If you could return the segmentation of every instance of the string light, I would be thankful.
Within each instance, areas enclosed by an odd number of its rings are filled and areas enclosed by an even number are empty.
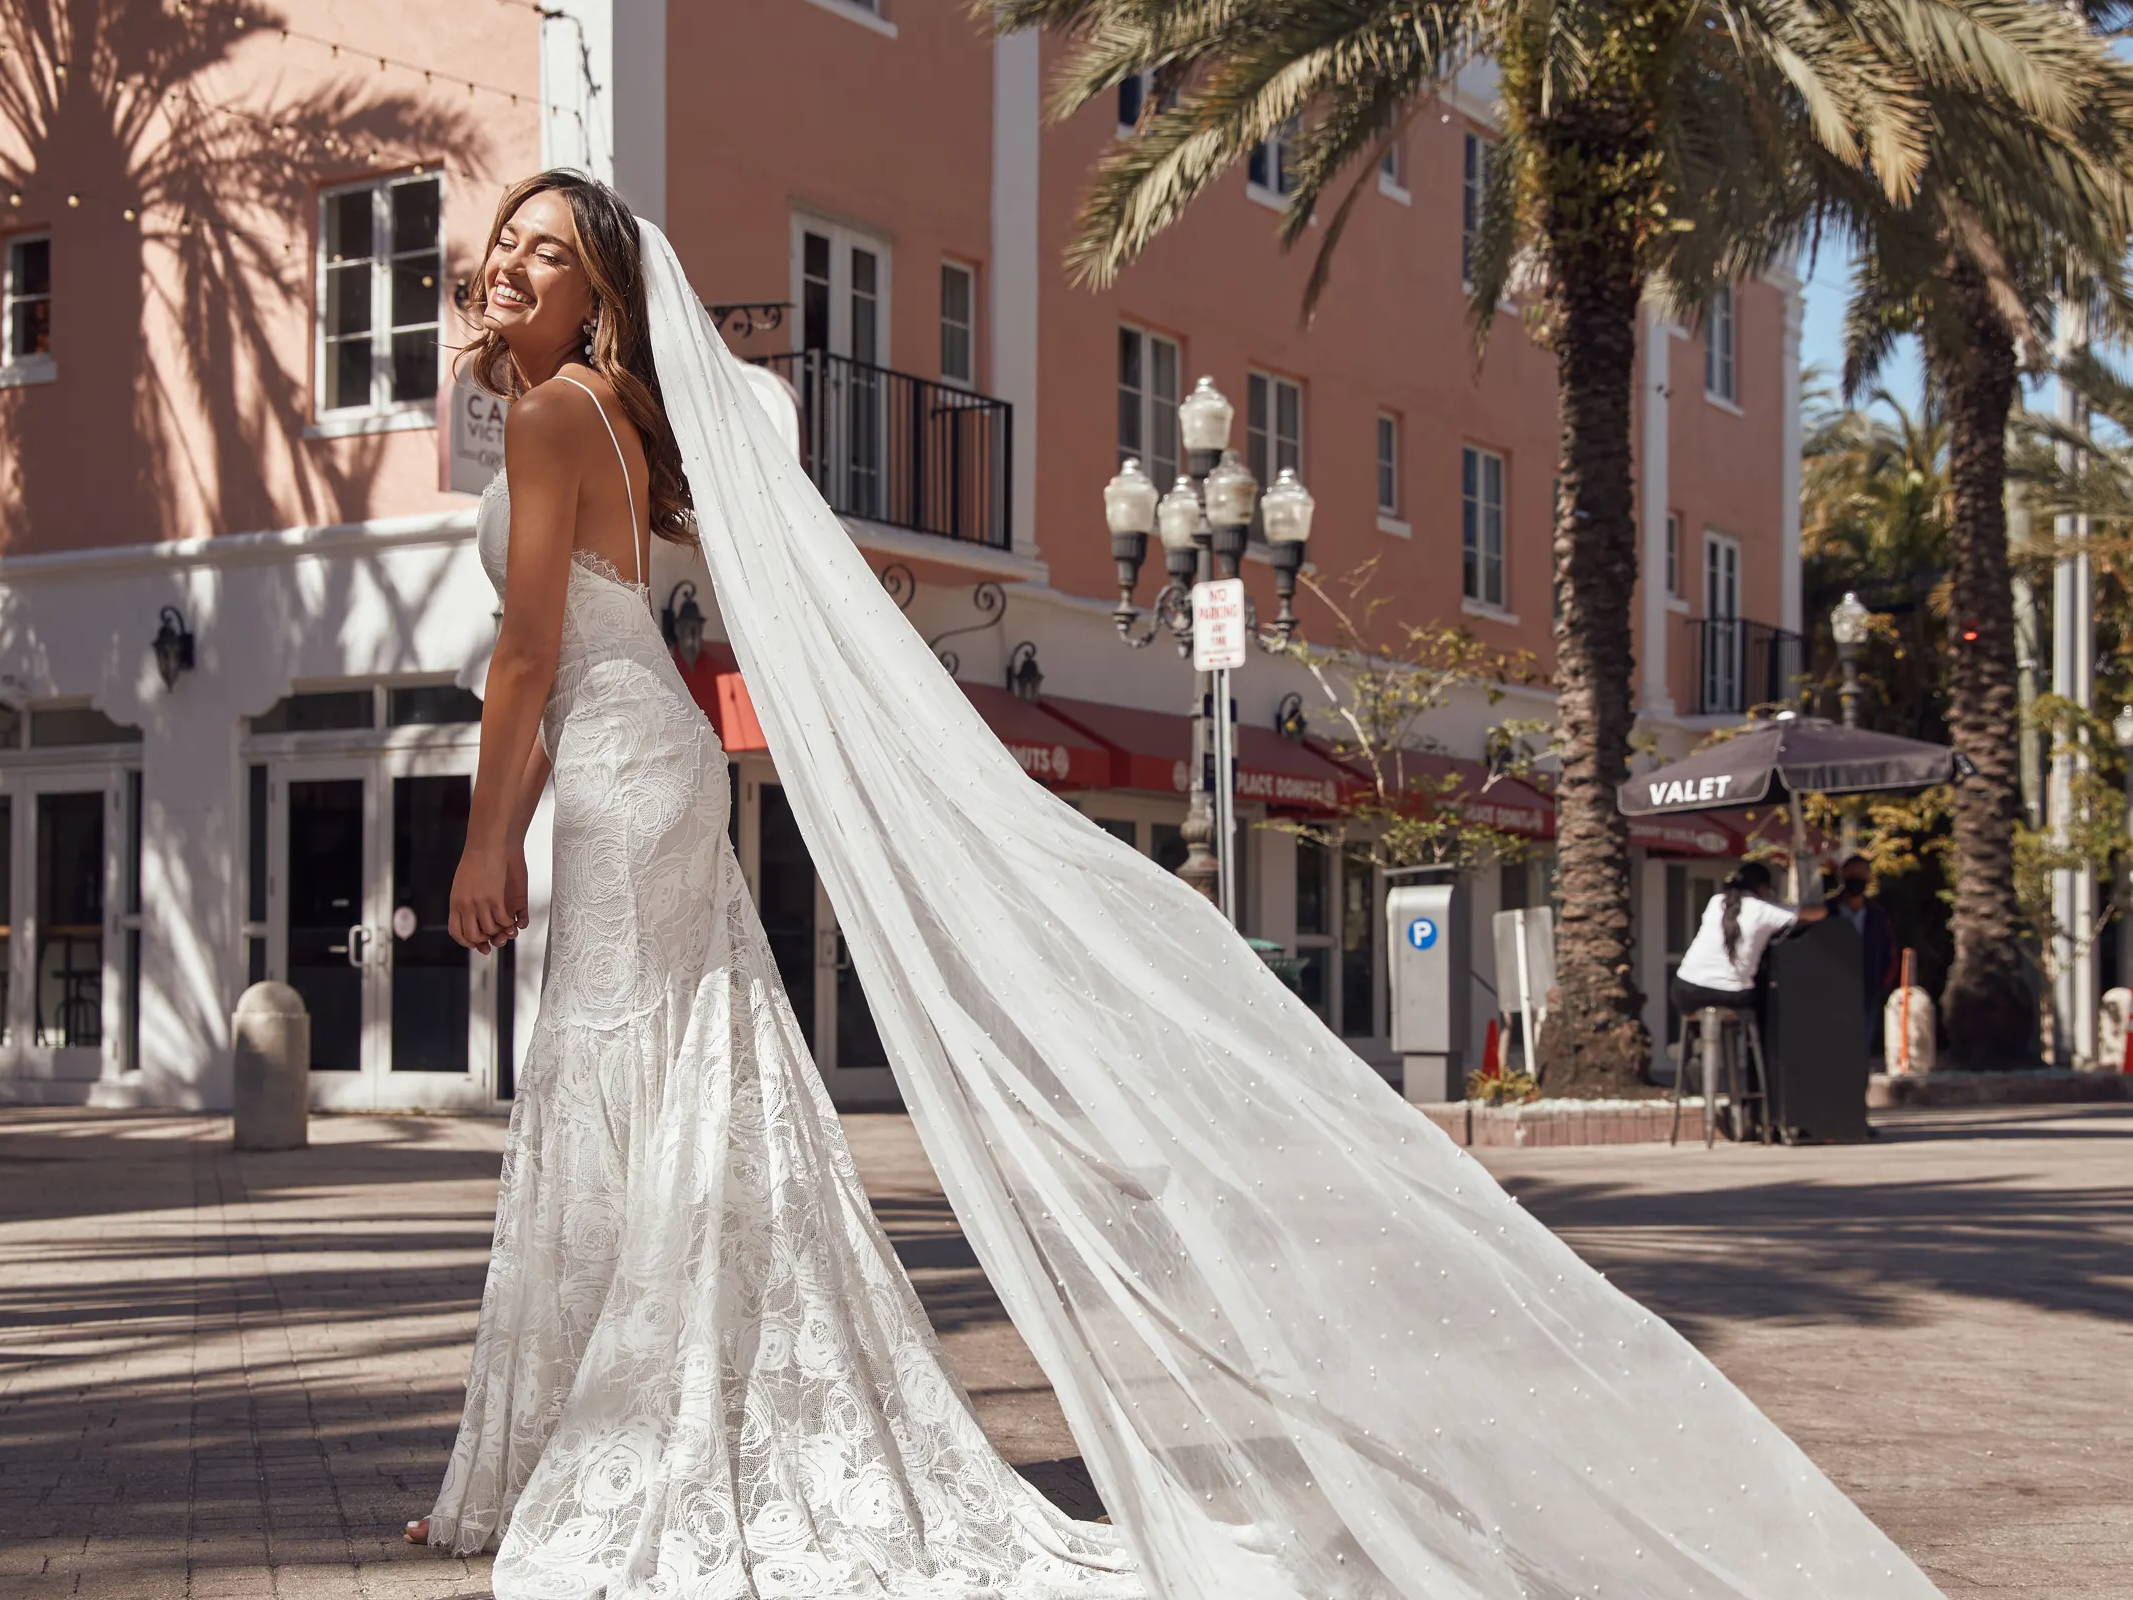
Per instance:
[[[351,46],[346,42],[284,26],[273,28],[283,43],[300,42],[326,49],[330,59],[339,60],[344,53],[375,62],[378,71],[420,72],[426,86],[460,86],[472,97],[482,93],[495,94],[514,108],[526,104],[540,109],[583,114],[579,106],[500,85],[438,72],[433,67]],[[217,116],[246,123],[279,143],[287,143],[297,151],[379,166],[382,152],[374,143],[359,149],[335,132],[307,135],[285,123],[228,105],[207,103],[192,84],[172,86],[164,98],[173,107],[186,102],[198,117]],[[493,180],[493,174],[424,160],[410,165],[413,175],[440,174],[479,183]],[[293,248],[293,239],[275,240],[225,222],[200,220],[200,226],[265,245],[278,243],[285,254]],[[494,0],[498,4],[532,12],[542,22],[568,19],[567,13],[534,0]],[[154,209],[135,202],[114,205],[125,222],[146,226]],[[101,201],[94,192],[68,191],[64,202],[69,209],[95,208]],[[27,197],[23,189],[12,189],[6,202],[12,210],[24,208]],[[193,234],[196,219],[180,211],[178,233]],[[196,10],[187,0],[178,0],[177,15],[191,18]],[[64,60],[54,63],[53,74],[63,83],[70,69]],[[247,30],[248,18],[234,12],[229,19],[236,30]],[[135,74],[126,80],[135,89],[145,88],[144,74]],[[589,91],[597,95],[602,89],[580,70]]]

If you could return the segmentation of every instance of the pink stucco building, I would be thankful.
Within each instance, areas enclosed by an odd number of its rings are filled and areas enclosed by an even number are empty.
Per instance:
[[[272,12],[106,10],[99,39],[71,37],[64,8],[32,0],[33,25],[0,60],[37,116],[0,132],[0,975],[0,1099],[226,1106],[229,1010],[249,980],[292,981],[312,1004],[318,1104],[499,1106],[538,990],[538,929],[509,962],[467,956],[440,927],[477,740],[468,671],[493,631],[493,600],[471,550],[472,495],[491,416],[450,391],[455,285],[473,269],[500,186],[548,163],[588,167],[666,227],[739,348],[793,384],[810,470],[1029,771],[1143,850],[1177,859],[1190,676],[1172,651],[1121,644],[1100,490],[1125,454],[1176,473],[1175,405],[1204,373],[1237,404],[1234,442],[1262,481],[1293,465],[1318,501],[1309,559],[1330,574],[1375,558],[1400,620],[1459,620],[1503,647],[1550,652],[1548,517],[1557,430],[1551,364],[1507,314],[1477,364],[1462,292],[1462,256],[1493,116],[1484,73],[1418,116],[1366,195],[1315,323],[1297,320],[1307,256],[1275,247],[1282,152],[1268,148],[1105,294],[1070,287],[1059,265],[1083,177],[1138,93],[1055,126],[1042,116],[1051,45],[980,35],[958,0],[781,0],[683,5],[475,0],[453,7],[295,0]],[[1638,613],[1639,708],[1667,746],[1763,697],[1792,665],[1798,631],[1798,284],[1778,278],[1737,285],[1703,331],[1647,318],[1637,414],[1645,577]],[[739,851],[833,1092],[850,1105],[894,1095],[864,1003],[718,630],[703,578],[669,550],[658,597],[694,580],[712,640],[688,670],[733,755]],[[1247,828],[1239,855],[1241,923],[1303,958],[1308,997],[1364,1054],[1385,1060],[1384,942],[1377,877],[1270,828]],[[1322,806],[1343,776],[1320,752],[1275,730],[1277,706],[1310,679],[1265,657],[1238,673],[1241,813],[1249,823]],[[1693,896],[1734,841],[1720,829],[1640,836],[1640,972],[1655,1001]],[[1431,732],[1452,755],[1475,757],[1492,717],[1547,715],[1544,692],[1450,707]],[[1473,917],[1546,896],[1546,852],[1469,884]],[[1263,615],[1273,613],[1270,567],[1255,551],[1244,570]],[[1539,796],[1504,813],[1543,841],[1551,822]],[[1035,658],[1036,697],[1010,692],[1010,666]]]

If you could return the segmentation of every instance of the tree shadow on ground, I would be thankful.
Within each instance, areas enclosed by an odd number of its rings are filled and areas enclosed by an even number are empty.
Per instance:
[[[66,1239],[67,1275],[0,1275],[0,1357],[10,1399],[0,1481],[44,1486],[36,1502],[0,1500],[0,1539],[70,1537],[101,1513],[104,1531],[159,1538],[184,1514],[201,1451],[270,1463],[310,1449],[342,1485],[349,1519],[389,1532],[433,1491],[458,1409],[469,1318],[483,1288],[497,1152],[441,1118],[381,1118],[333,1126],[311,1150],[234,1155],[199,1131],[216,1118],[76,1111],[9,1113],[0,1133],[0,1213],[25,1236]],[[1966,1176],[1892,1179],[1875,1151],[1685,1153],[1660,1183],[1576,1175],[1576,1153],[1509,1173],[1508,1188],[1616,1283],[1703,1343],[1743,1322],[1896,1326],[1916,1317],[1920,1295],[1966,1297],[2129,1322],[2123,1284],[2133,1220],[2133,1184],[2061,1181],[2042,1142],[2035,1162],[2007,1159],[1992,1143]],[[1006,1321],[946,1200],[907,1175],[875,1205],[936,1326],[949,1335]],[[141,1370],[116,1405],[126,1491],[98,1510],[82,1503],[83,1390],[70,1367],[113,1345]],[[1023,1469],[1077,1517],[1100,1511],[1083,1466],[1063,1457]],[[1972,1134],[2022,1126],[2035,1135],[2126,1126],[2115,1111],[2018,1113]],[[204,1330],[262,1340],[262,1365],[233,1367],[224,1342],[204,1367],[190,1351]],[[373,1356],[396,1361],[390,1393],[377,1394],[361,1377]],[[205,1236],[184,1212],[221,1203],[229,1227]],[[1955,1137],[1930,1117],[1898,1129],[1899,1138]],[[212,1283],[169,1265],[191,1256],[214,1268]],[[319,1220],[320,1191],[345,1195],[345,1211]]]

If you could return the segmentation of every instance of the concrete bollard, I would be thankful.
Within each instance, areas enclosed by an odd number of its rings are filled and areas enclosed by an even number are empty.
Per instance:
[[[1883,1071],[1893,1075],[1922,1074],[1933,1071],[1936,1034],[1934,1004],[1924,989],[1899,987],[1885,1001],[1883,1022],[1884,1044]]]
[[[2133,989],[2115,987],[2105,991],[2100,1002],[2098,1054],[2094,1065],[2097,1070],[2112,1073],[2122,1073],[2132,1070],[2127,1061],[2128,1028],[2133,1022]]]
[[[241,1150],[281,1150],[306,1147],[308,1140],[308,1094],[310,1059],[310,1020],[302,998],[292,987],[272,981],[252,984],[240,998],[233,1018],[234,1064],[233,1148]]]

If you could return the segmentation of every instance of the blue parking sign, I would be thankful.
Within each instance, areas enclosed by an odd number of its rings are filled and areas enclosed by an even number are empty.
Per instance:
[[[1422,917],[1410,921],[1407,930],[1407,940],[1412,947],[1418,950],[1427,950],[1434,946],[1439,936],[1439,927],[1432,918]]]

